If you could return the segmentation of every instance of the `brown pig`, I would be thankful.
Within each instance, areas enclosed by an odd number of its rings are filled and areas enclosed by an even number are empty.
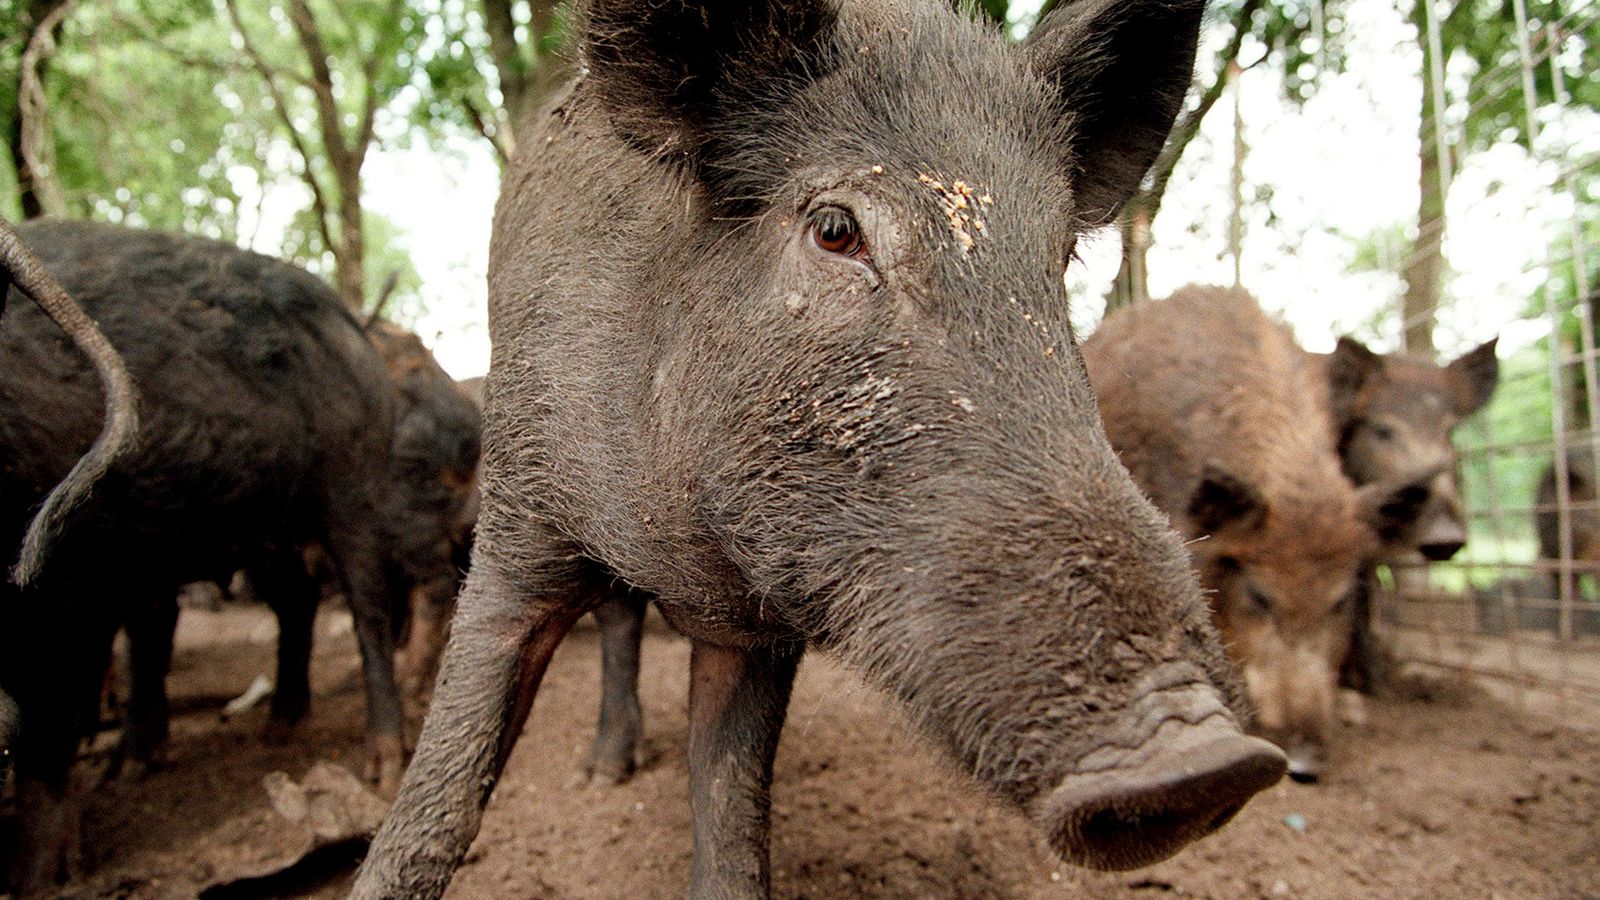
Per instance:
[[[1312,354],[1312,362],[1325,368],[1333,430],[1345,474],[1358,486],[1409,481],[1425,494],[1412,519],[1392,521],[1382,537],[1381,558],[1392,561],[1423,558],[1434,561],[1450,560],[1465,544],[1467,532],[1459,491],[1455,451],[1450,437],[1456,425],[1486,404],[1497,385],[1499,369],[1494,338],[1442,366],[1415,354],[1378,355],[1351,337],[1341,337],[1332,354]],[[1369,693],[1381,679],[1386,657],[1371,630],[1370,598],[1377,584],[1374,571],[1365,571],[1355,603],[1350,649],[1340,677],[1343,684]]]
[[[1332,735],[1337,668],[1345,654],[1350,633],[1352,592],[1365,561],[1379,548],[1375,530],[1395,515],[1415,514],[1416,490],[1357,489],[1342,473],[1320,379],[1324,376],[1283,325],[1266,315],[1247,293],[1223,288],[1187,287],[1164,301],[1118,310],[1083,346],[1084,355],[1109,438],[1136,481],[1186,538],[1230,657],[1243,675],[1260,730],[1287,748],[1292,778],[1310,782],[1320,775]]]

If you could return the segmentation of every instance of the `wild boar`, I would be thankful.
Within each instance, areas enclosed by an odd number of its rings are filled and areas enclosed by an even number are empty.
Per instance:
[[[417,753],[353,890],[357,897],[437,897],[468,846],[555,646],[581,614],[638,591],[692,641],[689,753],[697,896],[762,895],[768,888],[768,783],[796,665],[808,645],[834,653],[903,704],[914,722],[989,791],[1029,814],[1068,860],[1106,868],[1145,865],[1216,828],[1284,768],[1277,748],[1241,734],[1242,700],[1177,537],[1137,490],[1106,442],[1071,331],[1063,273],[1077,235],[1111,219],[1159,150],[1189,81],[1202,3],[1191,0],[1083,0],[1062,4],[1023,48],[940,0],[714,3],[592,0],[576,20],[581,74],[531,122],[498,204],[490,261],[491,368],[488,376],[482,505],[471,567]]]

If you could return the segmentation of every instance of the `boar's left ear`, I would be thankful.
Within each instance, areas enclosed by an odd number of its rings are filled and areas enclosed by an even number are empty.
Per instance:
[[[1479,409],[1488,402],[1498,382],[1499,366],[1496,351],[1498,338],[1493,338],[1463,355],[1446,366],[1456,413],[1460,416],[1466,416]]]
[[[1191,82],[1203,0],[1067,0],[1049,14],[1024,45],[1035,71],[1059,87],[1062,101],[1073,118],[1071,141],[1077,169],[1072,175],[1081,227],[1109,224],[1123,203],[1132,195],[1163,146]]]
[[[1357,490],[1358,505],[1363,519],[1384,544],[1398,543],[1421,517],[1432,495],[1430,484],[1435,473],[1430,473],[1400,485],[1380,482],[1363,486]]]
[[[591,0],[581,5],[582,64],[614,124],[628,140],[646,151],[663,150],[693,154],[710,140],[712,126],[739,94],[772,103],[810,78],[836,17],[832,5],[824,0],[757,0],[735,3],[688,0]]]
[[[1382,374],[1386,365],[1383,357],[1352,337],[1340,336],[1334,350],[1329,356],[1327,374],[1333,417],[1337,428],[1341,430],[1351,425],[1360,406],[1360,396],[1364,388]]]
[[[1248,532],[1259,526],[1266,517],[1268,504],[1257,488],[1242,478],[1208,461],[1203,468],[1200,481],[1190,498],[1187,514],[1203,534],[1217,534],[1229,531]]]

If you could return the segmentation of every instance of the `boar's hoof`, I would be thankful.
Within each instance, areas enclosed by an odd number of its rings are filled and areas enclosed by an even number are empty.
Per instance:
[[[1288,772],[1291,779],[1298,783],[1307,784],[1316,783],[1325,769],[1326,756],[1323,748],[1319,745],[1307,742],[1300,742],[1292,745],[1288,753]]]
[[[373,735],[368,738],[368,758],[363,774],[367,781],[376,784],[377,793],[391,800],[397,792],[405,766],[405,756],[404,743],[399,736]]]
[[[1277,782],[1285,771],[1284,753],[1267,741],[1243,735],[1229,718],[1213,715],[1195,725],[1169,721],[1155,737],[1163,743],[1154,753],[1128,766],[1072,775],[1035,805],[1038,818],[1047,828],[1054,846],[1067,861],[1094,869],[1115,870],[1136,868],[1158,862],[1223,825],[1255,794]]]

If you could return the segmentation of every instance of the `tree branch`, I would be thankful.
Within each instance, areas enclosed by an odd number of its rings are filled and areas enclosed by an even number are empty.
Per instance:
[[[1127,205],[1144,209],[1152,221],[1161,207],[1167,187],[1178,162],[1198,132],[1205,117],[1222,96],[1228,85],[1228,68],[1236,63],[1253,16],[1263,0],[1244,0],[1233,20],[1234,32],[1228,44],[1219,54],[1221,63],[1213,81],[1201,95],[1197,104],[1180,116],[1146,178],[1146,183]]]
[[[311,66],[312,77],[310,87],[316,104],[325,153],[336,172],[345,170],[348,165],[350,153],[340,126],[338,105],[333,94],[333,78],[327,52],[311,10],[305,0],[293,0],[290,4],[290,19]]]
[[[33,192],[44,215],[61,216],[66,214],[66,199],[54,167],[54,143],[48,127],[48,101],[39,71],[40,64],[55,51],[54,33],[74,7],[76,0],[66,0],[41,19],[28,41],[19,63],[20,77],[18,108],[20,131],[21,169],[27,173],[25,189]]]
[[[514,145],[508,148],[503,141],[503,132],[489,127],[488,122],[483,113],[471,98],[463,97],[460,101],[462,105],[479,134],[491,144],[502,164],[509,162],[510,158],[514,151]]]
[[[490,53],[496,71],[505,109],[513,122],[520,111],[529,88],[528,77],[532,65],[516,42],[514,17],[512,11],[513,0],[483,0],[486,28],[489,37]],[[534,32],[534,39],[538,40],[538,33]]]
[[[224,5],[247,56],[264,81],[279,117],[286,128],[291,142],[302,159],[301,177],[312,193],[313,207],[320,234],[329,251],[337,254],[338,244],[334,241],[329,223],[330,209],[326,196],[312,168],[312,156],[293,120],[274,71],[266,62],[250,39],[237,6],[237,0],[224,0]]]

